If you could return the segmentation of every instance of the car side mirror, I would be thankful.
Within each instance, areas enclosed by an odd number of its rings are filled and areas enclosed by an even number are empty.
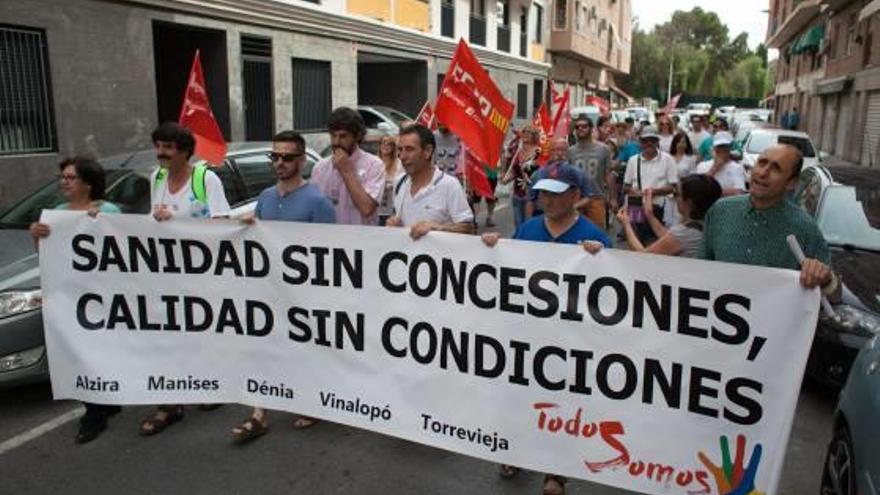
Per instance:
[[[830,158],[831,155],[828,153],[824,151],[820,151],[819,153],[819,157],[820,161],[825,161]]]

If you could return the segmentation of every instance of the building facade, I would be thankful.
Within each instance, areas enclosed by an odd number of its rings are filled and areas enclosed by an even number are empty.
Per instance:
[[[320,151],[326,143],[325,120],[332,108],[344,105],[385,105],[415,116],[425,100],[434,100],[459,38],[466,39],[507,98],[517,104],[515,125],[526,121],[544,96],[551,65],[547,62],[549,0],[349,0],[43,0],[24,2],[0,2],[0,196],[0,206],[9,205],[52,177],[60,157],[80,153],[99,157],[151,146],[149,133],[160,122],[177,119],[194,51],[199,49],[213,111],[228,141],[267,140],[279,129],[294,128],[305,133],[310,146]]]
[[[767,45],[780,51],[776,76],[775,105],[777,119],[796,108],[801,117],[799,128],[809,134],[819,150],[846,161],[873,167],[880,166],[880,35],[880,0],[771,0]]]
[[[631,0],[554,0],[550,27],[550,41],[549,45],[552,79],[570,84],[573,90],[573,106],[585,105],[587,96],[600,96],[616,106],[626,101],[629,97],[615,85],[614,75],[629,74],[631,57]]]

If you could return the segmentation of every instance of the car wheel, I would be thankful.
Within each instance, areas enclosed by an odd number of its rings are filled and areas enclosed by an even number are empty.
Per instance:
[[[841,425],[835,432],[827,452],[821,491],[822,495],[857,495],[855,479],[855,463],[853,445],[847,426]]]

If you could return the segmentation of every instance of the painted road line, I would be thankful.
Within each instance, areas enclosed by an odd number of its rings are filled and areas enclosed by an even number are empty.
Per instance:
[[[61,415],[47,421],[33,428],[0,443],[0,456],[59,427],[80,417],[84,412],[84,407],[78,406],[73,409]]]

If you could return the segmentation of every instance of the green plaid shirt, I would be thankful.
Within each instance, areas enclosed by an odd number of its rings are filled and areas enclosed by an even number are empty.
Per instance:
[[[830,267],[830,256],[828,247],[815,221],[797,205],[786,199],[776,206],[762,210],[754,208],[748,194],[720,199],[706,214],[703,241],[698,255],[702,259],[796,270],[801,268],[788,246],[786,238],[790,233],[795,235],[807,258],[817,259]]]

